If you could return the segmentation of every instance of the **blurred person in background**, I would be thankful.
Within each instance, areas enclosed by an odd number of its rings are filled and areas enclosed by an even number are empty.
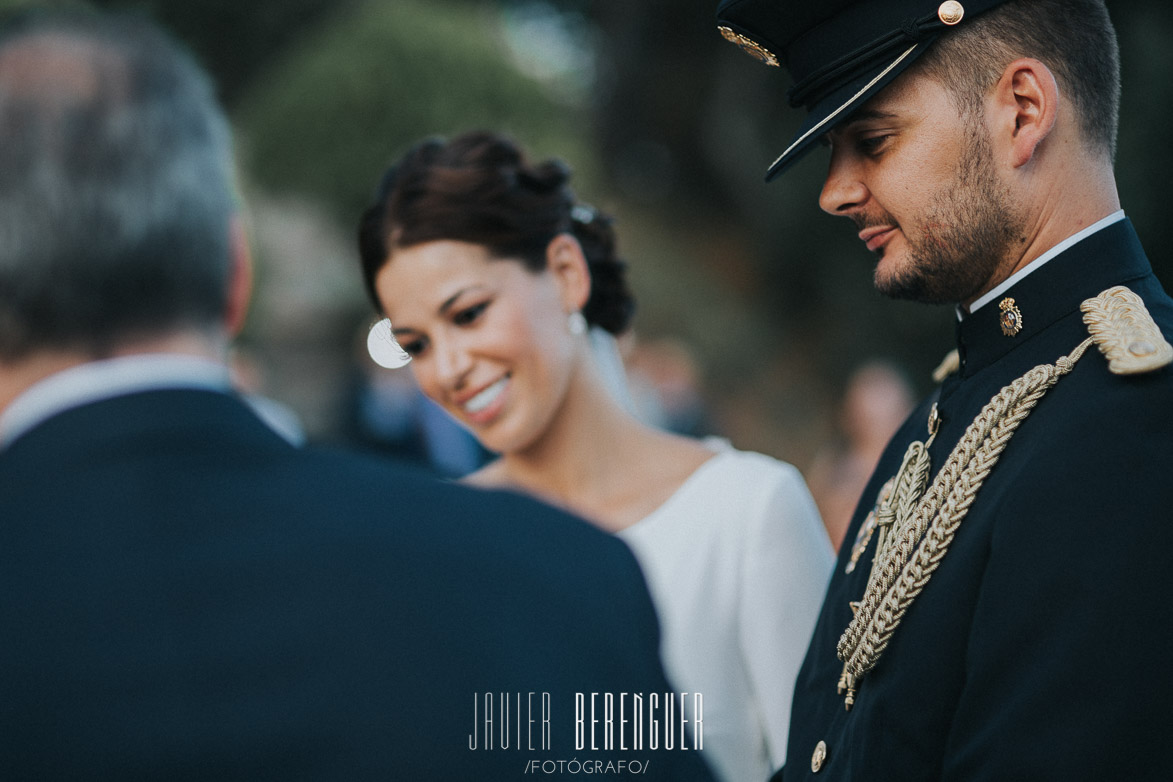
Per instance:
[[[138,18],[32,14],[10,19],[0,30],[0,594],[0,773],[5,779],[402,780],[519,779],[534,752],[483,752],[514,740],[500,723],[512,698],[478,722],[476,708],[482,692],[518,692],[517,725],[522,692],[548,693],[549,721],[539,757],[646,761],[644,775],[663,780],[710,780],[699,752],[576,752],[573,717],[575,692],[667,692],[657,622],[638,564],[625,546],[592,526],[522,497],[452,486],[357,455],[296,447],[271,429],[230,385],[229,342],[244,318],[251,276],[234,195],[230,130],[204,72],[156,28]]]
[[[701,386],[700,372],[696,358],[688,345],[677,339],[662,337],[648,340],[633,339],[625,354],[625,364],[637,414],[644,421],[664,430],[694,437],[708,436],[711,428]]]
[[[411,149],[385,173],[375,201],[361,219],[359,234],[363,279],[377,309],[385,315],[423,390],[500,457],[466,479],[473,487],[518,489],[582,515],[631,544],[645,570],[665,632],[664,657],[669,675],[684,691],[704,693],[705,755],[720,777],[734,781],[765,778],[783,759],[792,686],[829,573],[831,551],[811,497],[796,468],[773,459],[668,433],[640,423],[613,389],[623,378],[608,377],[600,363],[613,363],[613,351],[593,347],[626,329],[634,309],[609,218],[576,202],[565,165],[553,160],[532,164],[509,138],[474,131],[448,140],[428,139]]]
[[[857,368],[848,379],[838,412],[837,421],[840,439],[817,453],[808,473],[809,484],[835,551],[840,548],[848,525],[865,486],[889,441],[912,410],[915,400],[911,386],[899,370],[885,361],[871,361]]]

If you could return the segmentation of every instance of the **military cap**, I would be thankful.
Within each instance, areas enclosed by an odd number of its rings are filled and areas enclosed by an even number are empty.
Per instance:
[[[721,0],[717,10],[718,28],[723,36],[768,65],[788,68],[794,82],[788,94],[791,107],[805,106],[809,113],[788,147],[769,167],[765,180],[771,181],[806,152],[824,134],[849,117],[852,112],[885,87],[918,58],[944,32],[1007,0]]]

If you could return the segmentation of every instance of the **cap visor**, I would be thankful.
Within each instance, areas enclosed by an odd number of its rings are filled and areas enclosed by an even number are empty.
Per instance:
[[[822,136],[846,120],[867,101],[888,85],[929,48],[930,40],[910,45],[884,66],[870,70],[839,87],[817,102],[810,111],[788,147],[767,169],[765,181],[770,182],[803,156]]]

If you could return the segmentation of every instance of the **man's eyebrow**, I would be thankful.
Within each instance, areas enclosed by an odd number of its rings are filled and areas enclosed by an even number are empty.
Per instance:
[[[887,112],[876,109],[860,109],[847,117],[840,127],[844,127],[861,122],[873,120],[887,120],[896,118],[898,115],[892,112]]]
[[[859,109],[851,114],[840,124],[820,137],[820,143],[825,146],[829,145],[831,137],[850,131],[853,126],[862,122],[882,120],[891,120],[897,118],[899,114],[873,109]]]

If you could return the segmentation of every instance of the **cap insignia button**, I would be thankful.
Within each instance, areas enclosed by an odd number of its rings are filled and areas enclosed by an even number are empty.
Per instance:
[[[825,741],[820,740],[817,744],[811,759],[811,768],[812,772],[817,773],[820,771],[826,761],[827,755],[827,746]]]
[[[937,14],[942,23],[952,26],[958,24],[962,19],[964,15],[964,8],[961,3],[956,0],[947,0],[939,6]]]
[[[743,35],[736,32],[727,26],[721,25],[717,29],[723,37],[741,48],[748,54],[764,64],[775,67],[781,67],[777,56],[761,45]]]
[[[1015,299],[1008,297],[1002,300],[999,304],[999,309],[1001,310],[1000,323],[1002,331],[1006,336],[1014,336],[1021,331],[1022,325],[1022,314],[1015,304]]]

